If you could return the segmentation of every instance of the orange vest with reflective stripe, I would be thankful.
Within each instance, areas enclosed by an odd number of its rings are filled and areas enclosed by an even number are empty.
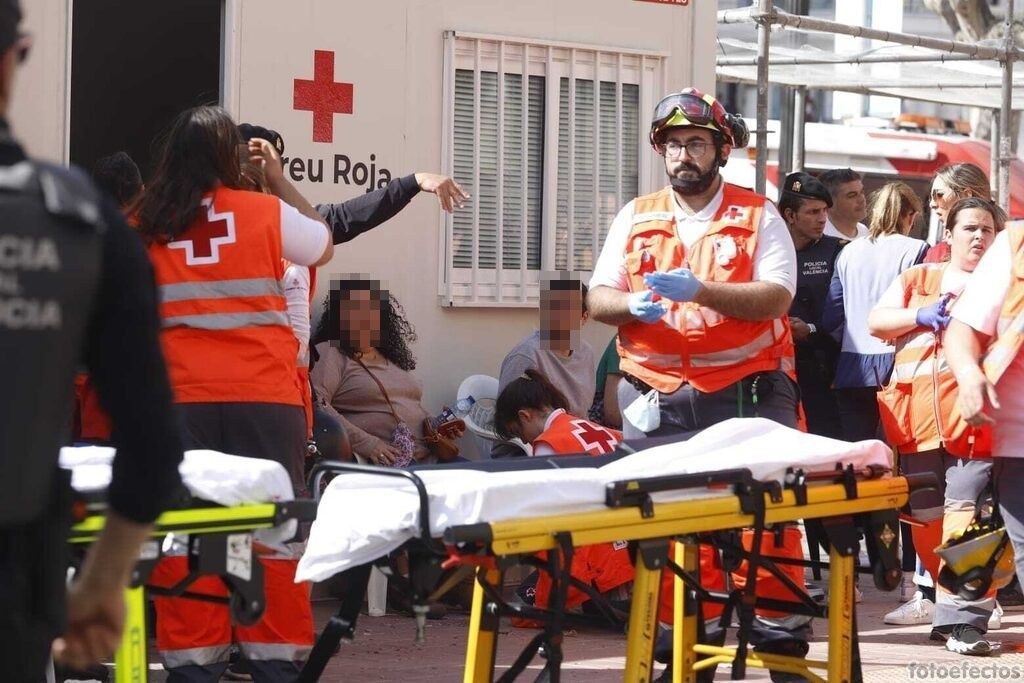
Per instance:
[[[957,407],[957,386],[955,377],[945,361],[940,338],[929,329],[918,328],[896,339],[895,365],[889,383],[879,391],[878,396],[881,421],[889,444],[904,455],[942,447],[958,456],[990,456],[992,447],[992,433],[990,427],[974,428],[963,420]],[[927,263],[910,268],[899,276],[904,291],[903,304],[906,309],[912,310],[935,303],[940,298],[942,280],[949,263]]]
[[[664,393],[674,392],[685,382],[706,393],[717,391],[754,373],[782,369],[796,381],[794,348],[787,316],[767,321],[750,321],[728,318],[712,309],[689,302],[679,303],[662,300],[669,310],[662,320],[652,325],[637,321],[620,326],[617,345],[621,357],[620,368]],[[633,224],[626,246],[625,268],[631,292],[646,290],[643,274],[687,266],[701,281],[721,283],[747,283],[754,280],[754,255],[765,198],[745,189],[725,183],[722,203],[706,233],[687,251],[676,232],[674,194],[671,187],[635,200]]]
[[[602,426],[588,420],[574,417],[563,411],[559,411],[552,421],[550,426],[532,442],[535,449],[538,444],[547,444],[555,453],[562,454],[587,453],[591,455],[609,454],[622,439],[622,433]]]
[[[1000,311],[995,338],[990,344],[983,357],[982,366],[987,377],[994,386],[1016,357],[1024,343],[1024,252],[1024,226],[1014,226],[1007,229],[1012,259],[1012,274],[1010,286]]]
[[[303,406],[296,373],[297,342],[290,325],[281,280],[284,272],[281,243],[280,205],[277,197],[220,187],[205,197],[196,219],[182,235],[167,244],[153,244],[148,248],[158,287],[162,343],[176,402],[260,402]]]

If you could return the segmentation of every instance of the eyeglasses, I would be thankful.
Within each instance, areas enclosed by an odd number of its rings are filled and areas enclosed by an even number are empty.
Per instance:
[[[705,141],[695,140],[684,144],[673,141],[669,141],[660,145],[662,152],[666,158],[680,158],[684,149],[690,158],[697,159],[703,158],[707,153],[711,143]]]
[[[32,45],[32,40],[31,35],[23,33],[19,35],[13,47],[16,51],[17,62],[20,64],[24,63],[27,59],[30,53]]]

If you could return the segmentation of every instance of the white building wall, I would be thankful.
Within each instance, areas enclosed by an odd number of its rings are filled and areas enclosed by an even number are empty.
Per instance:
[[[297,183],[311,202],[335,202],[354,197],[367,189],[333,179],[334,155],[345,155],[350,161],[389,170],[392,176],[441,169],[443,31],[452,30],[586,44],[606,48],[625,47],[668,52],[666,82],[673,91],[691,84],[714,92],[715,3],[698,1],[685,6],[623,0],[595,3],[590,0],[393,0],[356,4],[321,0],[227,0],[225,102],[237,119],[276,128],[286,140],[286,157],[324,163],[323,181]],[[476,373],[495,374],[506,351],[538,325],[536,309],[441,308],[438,303],[439,236],[442,222],[434,196],[422,195],[390,223],[339,248],[333,261],[319,271],[321,295],[333,273],[363,272],[380,277],[403,304],[420,337],[415,346],[427,409],[433,413],[452,400],[463,377]],[[24,71],[12,118],[17,132],[34,154],[53,159],[64,159],[67,41],[67,4],[65,0],[34,0],[27,9],[27,27],[36,37],[35,51]],[[293,80],[313,78],[313,50],[335,52],[335,80],[354,84],[354,114],[334,116],[334,143],[312,141],[312,113],[292,109]],[[583,333],[600,355],[614,330],[594,322]],[[642,163],[655,163],[649,149],[642,154]],[[641,111],[641,128],[650,114]]]

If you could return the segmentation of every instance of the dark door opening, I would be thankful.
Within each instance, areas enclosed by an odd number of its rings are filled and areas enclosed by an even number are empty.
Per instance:
[[[70,145],[70,162],[89,170],[97,159],[120,150],[128,152],[139,165],[145,178],[151,173],[158,137],[178,112],[192,106],[220,102],[221,26],[222,0],[174,0],[170,2],[140,2],[136,0],[78,0],[73,3]]]

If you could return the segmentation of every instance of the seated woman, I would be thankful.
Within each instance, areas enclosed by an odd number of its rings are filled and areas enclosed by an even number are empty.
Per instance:
[[[320,408],[338,419],[347,434],[353,454],[369,463],[384,466],[406,466],[413,463],[444,462],[454,460],[459,452],[454,440],[460,437],[465,428],[456,423],[442,435],[433,430],[428,413],[422,404],[423,384],[412,374],[416,361],[408,346],[416,336],[398,301],[369,278],[333,281],[324,306],[324,311],[314,338],[317,360],[310,372],[311,383]]]
[[[506,441],[516,437],[533,445],[533,456],[581,454],[600,455],[612,452],[622,438],[622,433],[568,414],[566,397],[540,372],[528,368],[523,375],[509,383],[497,397],[494,421],[496,434]],[[605,543],[575,549],[571,565],[571,576],[607,595],[633,581],[634,572],[625,543]],[[548,607],[551,583],[548,573],[539,572],[534,604],[539,607]],[[582,591],[570,586],[566,600],[566,609],[582,606],[590,597]]]

